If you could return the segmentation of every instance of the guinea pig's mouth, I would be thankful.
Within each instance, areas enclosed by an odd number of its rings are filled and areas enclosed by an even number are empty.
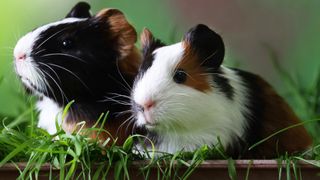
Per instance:
[[[158,125],[158,123],[152,123],[146,122],[145,125],[146,128],[150,130],[155,129]]]
[[[155,119],[154,118],[151,112],[147,111],[143,112],[141,112],[143,117],[143,121],[146,128],[149,129],[154,129],[159,125]]]

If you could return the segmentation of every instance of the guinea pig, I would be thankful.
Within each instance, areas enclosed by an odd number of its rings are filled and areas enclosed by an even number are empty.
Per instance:
[[[109,98],[114,99],[114,96],[120,96],[119,103],[121,100],[121,96],[130,95],[130,91],[134,78],[138,71],[141,58],[140,52],[134,45],[137,39],[137,34],[134,28],[126,19],[123,13],[116,9],[107,9],[101,10],[97,15],[93,16],[89,13],[90,5],[84,2],[80,2],[74,6],[64,19],[56,22],[50,23],[35,29],[24,36],[18,41],[14,50],[14,64],[16,73],[27,90],[38,97],[38,101],[36,106],[39,111],[39,116],[38,127],[45,129],[51,134],[56,133],[56,127],[55,123],[57,119],[65,131],[70,133],[75,130],[77,122],[86,121],[85,127],[90,127],[95,124],[101,114],[108,111],[108,115],[105,129],[115,136],[119,127],[128,117],[128,115],[116,115],[119,112],[130,110],[130,106],[105,100]],[[74,101],[65,119],[62,119],[61,113],[68,103]],[[118,142],[123,141],[120,139],[126,139],[127,134],[124,130],[120,130],[117,135],[119,137]],[[107,136],[105,133],[102,138]]]
[[[215,146],[220,142],[228,155],[238,158],[272,158],[285,153],[292,153],[304,150],[310,146],[312,141],[305,128],[301,126],[290,129],[273,137],[249,151],[249,147],[270,135],[282,129],[300,122],[298,118],[288,105],[274,90],[267,82],[257,75],[239,69],[224,67],[222,63],[224,58],[225,50],[223,39],[216,33],[204,25],[200,24],[190,29],[185,35],[182,42],[167,46],[153,36],[149,30],[145,29],[141,36],[143,54],[141,67],[133,85],[131,96],[136,125],[147,130],[147,137],[152,140],[157,151],[170,153],[174,153],[181,150],[188,151],[193,151],[204,145]]]

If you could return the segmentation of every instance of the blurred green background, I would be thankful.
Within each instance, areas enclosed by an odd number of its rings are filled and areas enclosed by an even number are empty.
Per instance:
[[[301,118],[308,119],[319,117],[320,111],[319,103],[320,71],[320,15],[319,11],[320,1],[316,0],[301,1],[297,0],[247,0],[243,1],[205,0],[201,1],[189,0],[177,0],[173,1],[167,0],[160,1],[154,0],[89,0],[94,14],[103,8],[108,7],[118,8],[123,11],[139,34],[144,26],[152,30],[155,36],[167,43],[171,43],[179,41],[184,33],[192,26],[198,23],[205,23],[222,35],[225,41],[227,49],[226,64],[236,66],[257,73],[267,79],[288,101]],[[27,108],[26,98],[20,98],[23,93],[19,82],[15,76],[12,65],[12,51],[18,39],[25,34],[38,26],[62,19],[72,7],[76,4],[77,0],[32,0],[28,1],[12,0],[1,0],[0,5],[0,82],[0,115],[16,117]],[[271,63],[277,59],[282,69]],[[318,125],[312,125],[313,131],[317,131]]]

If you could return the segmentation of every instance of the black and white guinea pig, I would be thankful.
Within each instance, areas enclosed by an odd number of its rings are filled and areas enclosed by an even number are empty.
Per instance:
[[[129,90],[138,71],[141,58],[140,52],[134,45],[137,39],[137,35],[135,30],[128,22],[123,13],[116,9],[104,9],[94,16],[89,13],[90,5],[81,1],[71,10],[65,18],[59,21],[47,24],[35,29],[24,36],[18,41],[14,50],[14,64],[16,73],[20,78],[26,89],[33,94],[39,97],[37,107],[40,112],[38,126],[46,130],[51,134],[56,133],[55,121],[57,114],[59,123],[62,123],[61,112],[64,108],[71,100],[75,100],[62,126],[68,132],[72,131],[78,121],[86,121],[88,126],[93,125],[102,113],[109,111],[108,121],[106,127],[109,132],[114,135],[119,126],[127,117],[116,117],[116,112],[127,110],[131,108],[108,101],[103,101],[106,97],[112,97],[119,94],[124,96],[130,94]]]
[[[135,122],[138,127],[145,127],[149,133],[149,137],[155,144],[156,149],[161,152],[174,153],[179,150],[192,151],[206,144],[212,146],[216,145],[219,137],[227,153],[231,156],[245,158],[270,158],[286,152],[291,153],[304,150],[310,146],[312,142],[304,127],[296,127],[278,135],[249,151],[248,147],[279,130],[299,122],[298,118],[283,99],[275,92],[269,84],[257,75],[237,69],[229,68],[222,66],[225,50],[223,41],[221,37],[205,25],[197,25],[188,31],[181,42],[166,47],[160,40],[154,38],[150,31],[145,29],[141,36],[143,55],[143,61],[138,74],[135,80],[132,92],[132,109],[135,113]]]

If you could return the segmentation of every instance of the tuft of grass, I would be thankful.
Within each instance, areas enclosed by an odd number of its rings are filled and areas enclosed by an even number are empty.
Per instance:
[[[20,174],[19,179],[28,179],[29,177],[38,176],[42,165],[49,163],[55,168],[59,169],[59,175],[60,179],[73,179],[77,178],[76,176],[87,178],[99,179],[107,176],[112,167],[114,171],[114,179],[130,179],[128,167],[134,160],[141,160],[145,158],[140,155],[132,153],[134,136],[128,138],[122,146],[115,146],[116,141],[107,141],[113,143],[102,143],[96,140],[87,138],[86,134],[96,130],[96,128],[81,130],[83,132],[75,132],[71,134],[67,134],[61,129],[54,136],[39,128],[35,128],[32,134],[4,126],[0,135],[0,146],[6,148],[1,150],[4,156],[0,164],[1,166],[9,162],[27,162],[26,167],[20,170]],[[156,158],[149,159],[149,163],[141,168],[141,172],[147,179],[151,170],[156,167],[159,171],[159,176],[169,179],[173,177],[187,179],[197,167],[206,159],[223,155],[221,149],[211,148],[204,146],[195,152],[179,152],[175,154],[164,154]],[[177,174],[182,167],[187,167],[182,174]]]
[[[194,152],[178,152],[174,154],[170,154],[159,152],[155,152],[153,143],[149,140],[152,145],[152,151],[145,150],[147,155],[133,153],[134,142],[147,137],[139,135],[134,135],[128,138],[122,146],[116,146],[116,140],[112,136],[104,142],[101,142],[97,139],[91,139],[86,137],[94,131],[98,134],[102,132],[107,133],[102,127],[107,120],[108,113],[102,114],[95,125],[91,128],[83,129],[84,123],[81,122],[77,124],[79,130],[72,133],[68,134],[56,123],[57,133],[53,135],[48,134],[45,130],[35,127],[36,116],[32,105],[28,110],[12,121],[8,121],[8,119],[4,117],[0,131],[0,167],[9,162],[26,162],[26,166],[22,169],[18,169],[20,173],[19,179],[29,179],[33,177],[38,177],[42,166],[49,163],[51,168],[50,174],[48,175],[51,180],[53,177],[52,169],[59,169],[59,179],[74,179],[81,178],[86,179],[90,178],[97,179],[103,179],[110,176],[110,170],[113,170],[114,179],[130,179],[128,167],[134,160],[143,160],[148,159],[148,163],[140,168],[141,173],[147,180],[154,167],[158,170],[159,177],[163,179],[172,179],[172,177],[178,178],[187,179],[197,167],[206,159],[219,158],[226,158],[223,148],[211,148],[206,145]],[[65,116],[73,101],[67,105],[61,116]],[[21,119],[27,119],[28,115],[30,121],[21,124]],[[20,128],[23,124],[26,128]],[[218,144],[217,147],[222,147]],[[157,153],[157,158],[154,157]],[[183,173],[177,173],[183,171]]]

